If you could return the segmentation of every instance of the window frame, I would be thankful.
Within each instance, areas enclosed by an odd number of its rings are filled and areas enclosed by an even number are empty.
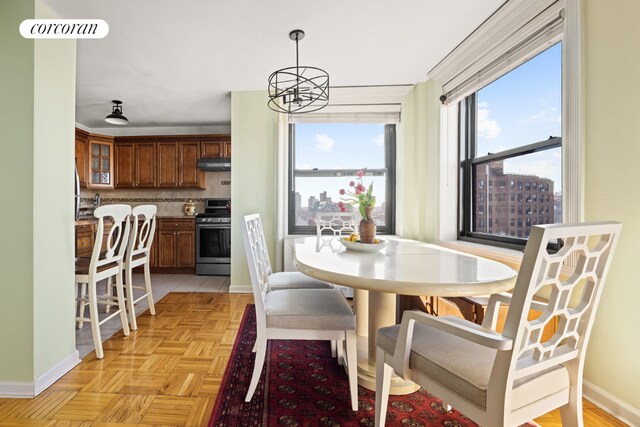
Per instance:
[[[316,235],[316,226],[303,226],[295,224],[295,178],[299,176],[310,177],[336,177],[340,176],[349,177],[355,177],[356,172],[361,169],[349,169],[295,170],[295,123],[289,123],[288,128],[287,201],[287,229],[289,235]],[[385,183],[385,226],[377,226],[377,234],[395,235],[396,208],[396,123],[386,123],[384,127],[384,142],[385,168],[364,169],[365,176],[386,176]]]
[[[461,153],[459,166],[460,172],[460,178],[458,182],[459,203],[458,208],[458,239],[471,242],[519,250],[523,250],[527,242],[528,238],[495,235],[473,231],[473,218],[475,178],[473,173],[474,167],[496,161],[509,159],[557,148],[563,150],[562,137],[551,137],[546,140],[531,143],[499,152],[481,156],[477,156],[477,94],[480,88],[459,102],[458,115],[459,130],[458,135],[459,152]],[[526,192],[527,184],[519,180],[514,185]],[[550,243],[549,250],[558,250],[557,245]],[[489,203],[485,199],[484,203]]]

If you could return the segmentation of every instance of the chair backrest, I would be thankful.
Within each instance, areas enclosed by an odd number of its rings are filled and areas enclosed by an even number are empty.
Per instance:
[[[127,254],[126,258],[128,263],[132,260],[134,256],[142,254],[149,255],[155,234],[157,206],[153,205],[142,205],[133,208],[131,213],[132,219],[131,229],[128,242]]]
[[[256,307],[258,321],[262,316],[260,315],[264,312],[264,297],[269,291],[269,286],[268,277],[272,272],[263,229],[259,214],[253,214],[244,216],[244,227],[242,227],[243,240],[249,269]]]
[[[320,237],[325,230],[330,230],[334,236],[343,236],[343,235],[355,232],[355,215],[352,213],[330,212],[317,212],[315,219],[317,236]]]
[[[556,365],[573,361],[578,363],[580,372],[598,304],[622,225],[615,222],[594,223],[546,225],[532,227],[508,312],[503,335],[514,340],[513,352],[499,352],[494,369],[501,363],[507,378],[507,390],[513,381]],[[527,320],[534,295],[544,289],[550,294],[543,313],[536,320]],[[557,328],[554,335],[546,342],[541,341],[545,326],[557,319]],[[549,242],[561,242],[563,247],[554,254],[549,254],[547,250]]]
[[[96,232],[96,237],[89,268],[89,274],[96,274],[99,267],[113,264],[115,265],[123,261],[128,240],[130,228],[130,222],[131,206],[122,204],[114,204],[101,206],[95,209],[94,215],[98,220],[98,226]],[[105,224],[105,219],[111,219],[113,222],[105,243],[103,252],[103,244]]]

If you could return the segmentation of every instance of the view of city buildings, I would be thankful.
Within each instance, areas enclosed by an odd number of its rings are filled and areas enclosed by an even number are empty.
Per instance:
[[[295,209],[296,225],[303,225],[316,226],[315,220],[317,213],[324,213],[341,212],[338,204],[339,200],[334,200],[329,196],[327,196],[327,191],[322,191],[317,197],[312,195],[306,201],[306,206],[302,206],[302,196],[299,192],[295,192],[294,197]],[[380,206],[376,205],[373,210],[372,215],[377,225],[381,226],[385,224],[385,208],[383,202]],[[354,207],[354,213],[358,218],[357,208]],[[348,205],[346,208],[349,209]]]
[[[554,193],[554,180],[537,176],[511,173],[504,173],[503,161],[496,161],[491,163],[477,166],[475,171],[474,210],[474,232],[505,236],[524,238],[529,236],[532,225],[562,222],[562,193]]]

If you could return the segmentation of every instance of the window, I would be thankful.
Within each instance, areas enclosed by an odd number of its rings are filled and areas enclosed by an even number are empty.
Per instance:
[[[377,200],[372,214],[376,222],[378,233],[393,234],[395,230],[395,124],[357,123],[303,123],[290,124],[289,131],[288,229],[290,234],[316,234],[315,217],[317,212],[339,212],[340,189],[347,189],[349,181],[355,181],[355,175],[358,170],[365,170],[363,181],[365,185],[373,184],[373,193]]]
[[[562,43],[557,43],[459,102],[460,131],[461,175],[460,189],[462,202],[460,212],[460,238],[513,247],[524,247],[530,231],[528,226],[524,235],[519,231],[514,239],[510,214],[514,212],[514,204],[518,213],[522,213],[524,204],[527,215],[532,213],[531,206],[525,204],[534,202],[539,205],[539,209],[549,210],[551,221],[562,222],[562,173]],[[490,184],[494,182],[508,182],[511,189],[518,192],[514,202],[514,192],[507,198],[497,198],[495,215],[488,211],[486,222],[494,220],[496,226],[489,230],[480,226],[474,212],[480,193],[484,200],[492,200],[497,188]],[[538,196],[534,191],[546,192],[548,197]],[[486,182],[490,183],[485,187],[473,183]],[[518,226],[522,227],[522,219],[517,219]],[[527,226],[531,225],[531,220],[527,218]]]

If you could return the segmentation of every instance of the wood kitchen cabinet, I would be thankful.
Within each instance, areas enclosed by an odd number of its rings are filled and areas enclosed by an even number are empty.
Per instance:
[[[204,188],[204,172],[198,168],[197,163],[200,156],[200,142],[162,142],[158,144],[158,187],[185,188]]]
[[[94,224],[80,224],[76,226],[76,257],[90,257],[92,253],[94,242],[94,236],[95,228]]]
[[[88,180],[87,187],[95,189],[114,189],[113,157],[114,147],[113,137],[94,134],[89,134],[88,139]]]
[[[194,219],[169,219],[161,218],[159,221],[158,246],[158,268],[191,268],[195,267],[195,224]]]
[[[115,143],[115,188],[126,188],[135,186],[135,148],[133,143]]]
[[[220,140],[210,141],[202,141],[201,146],[202,153],[201,156],[203,158],[210,158],[231,157],[231,142],[230,137],[226,136],[227,137],[221,137]]]
[[[75,133],[75,158],[79,181],[80,187],[85,188],[87,187],[88,175],[88,132],[76,128]]]
[[[156,186],[157,156],[157,144],[153,143],[136,143],[135,146],[135,187],[140,188],[151,188]]]
[[[156,144],[152,143],[140,143],[124,142],[116,141],[115,146],[115,188],[152,188],[156,186]]]
[[[158,187],[178,187],[178,143],[168,142],[158,143],[158,160],[157,164],[158,176]]]
[[[204,171],[198,168],[197,164],[200,157],[200,142],[181,142],[179,145],[179,180],[178,185],[181,187],[185,187],[204,188]]]

